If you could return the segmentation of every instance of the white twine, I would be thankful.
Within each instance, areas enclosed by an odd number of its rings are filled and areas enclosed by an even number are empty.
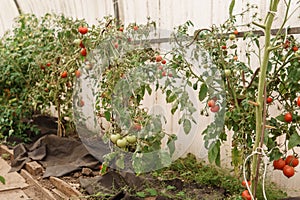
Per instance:
[[[262,148],[257,148],[253,153],[246,157],[246,158],[243,164],[243,176],[246,184],[247,190],[248,190],[252,200],[255,200],[252,193],[246,177],[246,163],[248,160],[249,159],[256,154],[262,155],[263,157],[262,159],[264,163],[264,168],[263,179],[262,186],[264,199],[267,200],[266,194],[265,191],[265,179],[267,170],[268,158],[266,154],[264,152]],[[260,150],[260,151],[257,150],[261,149]]]

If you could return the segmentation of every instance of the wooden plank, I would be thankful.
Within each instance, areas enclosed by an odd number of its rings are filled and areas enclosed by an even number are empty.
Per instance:
[[[67,183],[60,179],[55,177],[50,177],[50,180],[53,185],[59,190],[67,196],[70,197],[72,197],[72,199],[80,196],[83,196],[79,191],[71,186]]]
[[[28,183],[35,185],[36,187],[39,191],[43,197],[43,199],[48,200],[56,200],[56,198],[54,196],[50,191],[45,188],[43,188],[43,186],[30,175],[26,170],[22,169],[21,170],[20,174],[26,179]]]

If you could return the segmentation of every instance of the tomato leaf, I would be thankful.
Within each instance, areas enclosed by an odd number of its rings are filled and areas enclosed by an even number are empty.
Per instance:
[[[3,184],[5,184],[5,180],[3,176],[0,176],[0,182]]]
[[[295,133],[291,135],[289,141],[288,145],[288,149],[290,149],[300,144],[300,137],[298,133],[296,131]]]
[[[110,121],[111,117],[111,116],[109,111],[105,111],[104,114],[106,120],[109,121]]]
[[[210,163],[216,163],[216,165],[220,166],[220,142],[218,141],[216,142],[210,146],[210,148],[208,152],[208,158]]]
[[[186,119],[184,119],[183,124],[183,126],[185,134],[189,134],[189,133],[191,130],[191,124],[190,120]]]
[[[206,98],[208,89],[207,85],[206,85],[204,82],[201,86],[199,93],[199,97],[198,95],[200,101],[202,101]]]
[[[233,9],[235,5],[235,0],[232,0],[229,7],[229,16],[232,17]]]
[[[116,166],[121,169],[124,169],[125,165],[124,161],[124,157],[121,157],[117,159],[116,162]]]
[[[171,103],[175,101],[177,97],[177,96],[174,92],[173,94],[168,96],[166,100],[168,102],[166,103]]]
[[[143,198],[147,197],[146,196],[145,192],[138,192],[137,191],[136,196]]]

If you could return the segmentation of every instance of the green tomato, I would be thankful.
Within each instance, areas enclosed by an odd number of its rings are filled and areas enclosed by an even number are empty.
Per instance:
[[[134,143],[138,140],[137,139],[135,135],[128,135],[127,134],[126,139],[129,143]]]
[[[226,76],[230,76],[231,74],[231,70],[227,69],[226,68],[224,72]]]
[[[74,39],[73,44],[77,45],[78,47],[80,45],[81,41],[80,39]]]
[[[116,145],[117,143],[117,146],[121,148],[125,148],[127,144],[127,142],[126,138],[121,138],[123,139],[118,139]]]
[[[111,142],[115,144],[116,144],[117,140],[118,140],[122,137],[121,136],[120,134],[112,134],[110,137]]]
[[[236,39],[236,35],[234,34],[230,34],[229,37],[230,40],[232,40]]]

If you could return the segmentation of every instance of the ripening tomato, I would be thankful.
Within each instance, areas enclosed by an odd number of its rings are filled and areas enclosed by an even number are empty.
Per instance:
[[[169,77],[173,77],[173,74],[171,73],[168,74]]]
[[[294,167],[287,165],[285,165],[284,169],[283,167],[283,172],[285,176],[289,178],[293,176],[294,176],[295,172]]]
[[[79,105],[81,107],[83,107],[85,103],[83,100],[80,100]]]
[[[81,72],[78,70],[76,70],[75,73],[76,78],[79,78],[81,76]]]
[[[237,61],[239,59],[237,58],[239,57],[235,56],[234,55],[233,60]]]
[[[284,119],[285,121],[289,123],[292,122],[293,118],[292,114],[289,112],[285,114]]]
[[[138,26],[134,26],[133,28],[136,32],[138,30]]]
[[[119,30],[119,31],[123,32],[124,31],[124,27],[120,27]]]
[[[162,76],[166,76],[167,75],[165,70],[164,72],[163,70],[162,75]]]
[[[82,27],[81,25],[78,29],[78,32],[82,34],[83,35],[87,33],[88,32],[88,28],[86,27]]]
[[[238,35],[239,31],[238,33],[238,30],[234,30],[233,33],[233,34]]]
[[[61,78],[66,78],[68,74],[67,71],[65,71],[61,74]]]
[[[159,66],[158,67],[159,70],[163,70],[163,66],[161,65]]]
[[[273,161],[273,165],[274,169],[282,170],[286,164],[285,159],[284,161],[281,157],[280,159],[276,160]]]

